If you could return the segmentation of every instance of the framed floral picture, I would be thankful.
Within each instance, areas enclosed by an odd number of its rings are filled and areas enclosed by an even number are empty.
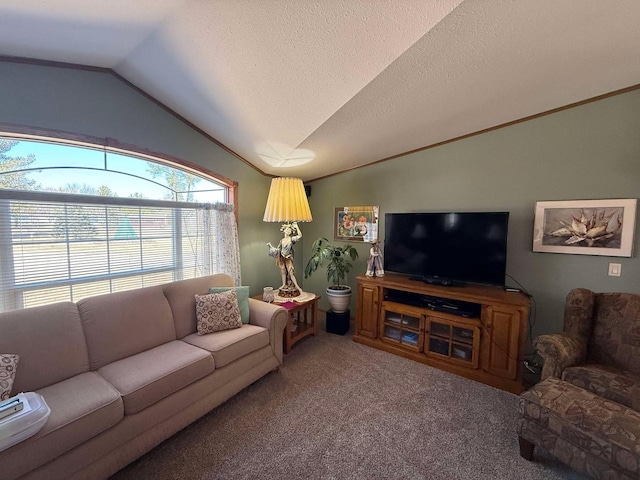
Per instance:
[[[608,199],[604,200],[548,201],[536,202],[534,226],[533,251],[542,252],[631,257],[634,237],[637,199]]]
[[[334,218],[334,240],[352,241],[371,242],[378,239],[378,228],[379,206],[353,206],[351,207],[336,207]]]

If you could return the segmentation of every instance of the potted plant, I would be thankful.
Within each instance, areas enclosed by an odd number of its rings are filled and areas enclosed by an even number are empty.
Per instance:
[[[311,255],[305,268],[305,278],[307,278],[327,261],[327,280],[331,283],[326,291],[331,310],[337,313],[344,313],[348,308],[351,295],[351,287],[345,284],[346,276],[352,266],[352,262],[358,258],[358,252],[352,245],[348,244],[338,247],[330,244],[326,238],[318,238],[313,244],[311,250]]]

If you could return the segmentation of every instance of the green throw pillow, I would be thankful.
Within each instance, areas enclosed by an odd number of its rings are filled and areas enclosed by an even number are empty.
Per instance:
[[[241,316],[241,320],[243,324],[248,324],[250,311],[249,310],[249,286],[241,286],[237,287],[213,287],[209,289],[209,293],[219,293],[231,289],[235,289],[238,300],[238,304]]]

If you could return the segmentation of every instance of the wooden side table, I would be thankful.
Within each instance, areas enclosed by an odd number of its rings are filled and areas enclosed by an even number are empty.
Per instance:
[[[310,335],[317,335],[318,327],[318,301],[321,297],[315,294],[312,299],[300,303],[291,301],[280,303],[274,303],[277,305],[283,307],[289,312],[289,318],[284,333],[284,354],[290,353],[292,346],[303,338]],[[262,301],[262,296],[253,297]]]
[[[289,319],[284,334],[284,353],[290,353],[292,346],[303,338],[309,335],[317,335],[318,315],[318,310],[317,305],[320,297],[314,294],[314,298],[305,302],[292,302],[278,303],[278,305],[287,309],[289,313]]]

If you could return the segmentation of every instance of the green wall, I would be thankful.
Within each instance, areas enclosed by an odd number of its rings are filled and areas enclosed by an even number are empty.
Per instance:
[[[561,330],[565,295],[574,287],[583,287],[599,292],[612,291],[640,293],[640,266],[637,243],[633,258],[540,253],[531,252],[535,201],[622,198],[638,198],[640,190],[640,90],[630,92],[409,155],[313,182],[310,201],[314,221],[305,226],[304,248],[308,249],[314,239],[320,236],[333,237],[332,218],[334,207],[349,205],[379,205],[382,217],[387,212],[486,211],[510,211],[507,271],[533,295],[537,306],[533,335]],[[324,275],[320,272],[305,281],[305,290],[321,293],[327,285]],[[360,257],[352,273],[364,273],[369,245],[359,245]],[[607,276],[608,262],[622,263],[622,277]],[[636,242],[640,241],[640,222],[636,222]],[[354,275],[350,273],[350,284],[355,287]],[[380,237],[384,240],[384,220]]]
[[[239,183],[239,229],[243,283],[252,287],[251,294],[260,293],[264,285],[275,284],[280,279],[279,271],[267,253],[266,241],[278,242],[281,235],[277,224],[266,224],[261,221],[270,184],[270,180],[194,130],[111,74],[63,68],[6,62],[0,62],[0,122],[57,130],[100,137],[108,137],[148,149],[172,155],[198,164]]]
[[[302,281],[305,254],[317,236],[333,237],[332,220],[334,206],[379,205],[382,212],[475,211],[510,211],[507,273],[533,293],[537,307],[534,335],[561,330],[564,298],[571,288],[584,287],[597,291],[622,291],[640,293],[640,267],[636,247],[633,258],[533,253],[531,247],[535,201],[612,198],[638,198],[640,189],[640,93],[638,90],[423,151],[313,182],[310,203],[315,221],[302,225],[304,238],[297,246],[296,269]],[[239,183],[239,224],[243,283],[250,285],[255,295],[266,285],[279,286],[279,272],[266,251],[265,242],[277,243],[281,237],[278,224],[264,224],[261,220],[271,180],[246,165],[113,76],[103,73],[0,61],[0,122],[4,122],[111,138],[192,161]],[[327,309],[324,271],[303,281],[305,290],[322,294],[321,307]],[[360,256],[348,280],[355,287],[354,275],[364,272],[369,245],[358,245]],[[622,263],[622,277],[607,277],[608,262]]]

